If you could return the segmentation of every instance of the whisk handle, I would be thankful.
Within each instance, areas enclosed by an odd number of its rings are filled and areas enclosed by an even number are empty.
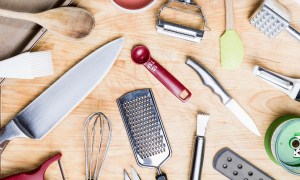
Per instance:
[[[156,180],[167,180],[167,178],[166,174],[162,173],[162,174],[156,176]]]

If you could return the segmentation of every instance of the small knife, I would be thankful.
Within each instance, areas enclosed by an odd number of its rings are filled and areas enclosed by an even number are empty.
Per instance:
[[[98,49],[85,58],[66,73],[30,104],[17,115],[16,117],[0,130],[0,156],[9,142],[9,141],[16,138],[22,138],[41,139],[49,132],[83,100],[101,81],[111,68],[115,61],[121,49],[124,39],[120,38],[113,41]]]
[[[235,100],[229,96],[223,88],[213,76],[203,67],[198,63],[190,58],[186,61],[186,64],[196,71],[197,73],[200,77],[204,85],[209,87],[213,92],[215,94],[219,96],[223,104],[243,123],[244,127],[245,126],[256,135],[261,136],[261,135],[255,124],[251,118],[249,116]]]

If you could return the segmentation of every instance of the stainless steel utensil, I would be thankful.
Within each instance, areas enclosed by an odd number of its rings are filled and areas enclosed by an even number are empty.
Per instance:
[[[206,19],[202,11],[201,7],[196,5],[193,1],[194,0],[169,0],[164,6],[160,8],[157,18],[157,26],[156,24],[157,32],[159,33],[183,39],[194,42],[200,42],[203,38],[205,30],[204,30],[207,26]],[[199,29],[197,29],[177,24],[165,21],[161,18],[161,14],[164,9],[166,9],[166,8],[181,12],[187,14],[195,15],[196,16],[200,17],[203,21],[203,26],[199,27]],[[197,13],[192,12],[185,10],[169,6],[173,3],[180,3],[185,5],[188,7],[192,7],[198,9],[199,12]]]
[[[199,180],[201,179],[201,175],[204,158],[205,144],[205,135],[209,118],[209,115],[205,114],[198,114],[197,119],[197,130],[194,147],[194,152],[192,168],[190,180]]]
[[[83,136],[84,144],[85,158],[86,180],[98,180],[100,176],[103,164],[106,158],[107,152],[111,141],[112,135],[112,126],[110,121],[107,116],[100,112],[96,112],[88,116],[84,122],[83,129]],[[103,152],[102,148],[106,143],[105,149]]]
[[[133,179],[134,180],[140,180],[140,178],[136,171],[135,171],[133,167],[131,167],[131,172]],[[127,180],[131,180],[128,174],[124,168],[124,179]]]
[[[17,115],[14,119],[0,130],[0,155],[9,141],[15,138],[22,138],[41,139],[50,131],[68,114],[97,86],[108,72],[112,66],[121,49],[124,39],[121,38],[111,42],[95,51],[80,62],[74,67],[66,73],[50,87]]]
[[[165,130],[156,105],[154,97],[152,93],[151,89],[143,89],[134,91],[133,91],[124,95],[117,100],[118,105],[129,140],[138,165],[142,167],[156,168],[158,172],[157,180],[166,180],[166,175],[161,172],[160,168],[165,161],[171,157],[171,148],[169,144]]]
[[[250,23],[271,38],[275,37],[285,29],[292,35],[299,40],[300,40],[300,33],[296,30],[290,25],[290,14],[288,10],[285,7],[275,0],[264,0],[263,2],[250,18]]]
[[[215,94],[219,96],[223,104],[241,121],[245,127],[246,127],[255,134],[261,137],[260,133],[252,119],[249,116],[232,97],[229,96],[223,88],[211,74],[203,67],[198,63],[190,58],[186,61],[186,64],[196,71],[199,76],[203,82],[204,85],[209,87],[213,92]]]
[[[289,95],[289,97],[295,100],[300,102],[300,79],[296,79],[285,76],[266,69],[259,66],[255,66],[253,70],[254,75],[258,76],[266,82],[277,88],[288,95]]]

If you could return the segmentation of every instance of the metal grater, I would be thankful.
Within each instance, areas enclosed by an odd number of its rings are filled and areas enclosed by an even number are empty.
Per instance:
[[[155,168],[158,170],[158,174],[157,179],[166,179],[165,175],[160,171],[160,167],[165,161],[171,157],[171,148],[168,141],[167,136],[162,123],[156,104],[153,94],[151,89],[143,89],[130,92],[124,95],[117,100],[118,105],[131,145],[134,154],[137,162],[139,166],[144,167]]]
[[[290,14],[286,8],[275,0],[264,0],[262,4],[254,13],[250,18],[250,23],[258,29],[264,33],[271,38],[275,37],[285,29],[295,37],[299,40],[300,40],[300,33],[296,30],[290,25]]]

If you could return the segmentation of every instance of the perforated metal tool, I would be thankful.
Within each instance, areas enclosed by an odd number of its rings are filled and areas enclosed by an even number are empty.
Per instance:
[[[214,168],[225,176],[232,180],[273,180],[275,179],[271,177],[262,171],[246,160],[228,148],[223,148],[216,154],[213,160],[213,166]]]
[[[171,148],[168,141],[166,133],[164,129],[162,121],[157,108],[155,100],[151,89],[144,89],[140,90],[133,91],[124,95],[117,100],[118,105],[131,145],[134,154],[137,162],[139,166],[143,167],[156,168],[158,172],[158,176],[156,178],[159,180],[163,180],[167,179],[165,174],[161,172],[160,168],[165,161],[171,157]]]

